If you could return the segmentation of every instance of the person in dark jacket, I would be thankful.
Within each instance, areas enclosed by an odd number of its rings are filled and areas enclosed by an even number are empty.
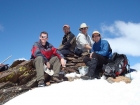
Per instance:
[[[64,66],[65,66],[65,61],[63,55],[55,48],[48,42],[47,43],[48,39],[48,33],[44,31],[45,32],[41,32],[40,37],[40,38],[39,42],[35,42],[33,46],[31,52],[32,50],[32,57],[34,60],[34,65],[36,69],[37,75],[38,87],[42,87],[45,86],[44,79],[45,81],[44,74],[44,64],[46,65],[49,70],[52,66],[53,71],[54,69],[54,74],[52,78],[54,81],[59,82],[60,82],[59,78],[58,78],[61,66],[61,65]]]
[[[70,31],[70,26],[68,25],[64,25],[63,28],[63,30],[65,34],[63,38],[62,42],[58,49],[59,49],[60,52],[66,57],[68,55],[73,55],[74,53],[75,48],[76,44],[76,38],[74,34]]]
[[[89,69],[88,73],[84,76],[80,77],[85,80],[93,79],[95,78],[100,79],[99,72],[101,72],[101,71],[103,64],[107,64],[109,58],[111,58],[112,54],[112,50],[107,40],[102,40],[101,37],[100,33],[98,31],[94,31],[92,35],[92,40],[95,42],[92,47],[92,52],[90,53],[90,57],[85,57],[83,60],[85,63],[89,68]]]

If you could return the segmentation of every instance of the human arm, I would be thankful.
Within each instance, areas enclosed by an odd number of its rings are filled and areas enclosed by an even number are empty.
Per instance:
[[[79,34],[77,38],[77,42],[84,48],[88,49],[89,51],[91,48],[91,47],[88,41],[89,40],[87,40],[85,35]],[[87,35],[87,37],[88,37],[88,36]]]
[[[75,35],[71,33],[70,32],[69,37],[66,41],[62,41],[63,47],[63,49],[69,49],[73,43],[76,39]],[[64,39],[63,38],[63,40],[64,40]]]
[[[62,67],[65,67],[66,63],[65,59],[63,58],[61,58],[61,63]]]
[[[89,44],[85,44],[85,48],[89,50],[91,50],[91,46]]]
[[[104,41],[101,46],[101,47],[100,51],[95,51],[96,53],[102,55],[103,56],[107,56],[109,49],[109,45],[107,41]]]
[[[61,54],[59,50],[58,50],[52,46],[53,54],[53,55],[57,56],[60,60],[62,67],[65,67],[66,63],[66,62],[63,55]]]

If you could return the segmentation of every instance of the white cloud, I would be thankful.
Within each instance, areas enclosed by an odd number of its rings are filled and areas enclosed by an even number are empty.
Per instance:
[[[4,29],[4,28],[1,24],[0,26],[0,31],[3,31]]]
[[[28,60],[24,58],[18,58],[20,59],[15,59],[15,61],[18,60]]]
[[[140,43],[140,23],[136,23],[128,22],[127,23],[122,21],[115,21],[114,24],[108,26],[108,25],[103,24],[101,28],[103,35],[107,36],[106,35],[106,32],[108,32],[114,37],[112,38],[106,38],[109,42],[113,50],[113,52],[123,53],[126,54],[134,56],[140,56],[140,47],[139,49]]]
[[[140,63],[138,63],[134,65],[130,68],[132,68],[138,70],[140,70]]]

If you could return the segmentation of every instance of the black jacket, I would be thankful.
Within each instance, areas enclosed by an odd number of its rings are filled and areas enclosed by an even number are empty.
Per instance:
[[[58,47],[59,50],[66,49],[72,51],[73,53],[76,45],[76,38],[74,34],[70,32],[65,35],[64,36],[61,44],[59,48]]]

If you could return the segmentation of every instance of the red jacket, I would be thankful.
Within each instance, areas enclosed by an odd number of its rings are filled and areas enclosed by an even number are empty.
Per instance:
[[[44,46],[39,42],[35,42],[33,46],[31,51],[32,53],[32,57],[35,58],[38,56],[42,56],[43,57],[45,62],[48,62],[53,55],[58,57],[59,59],[64,58],[62,54],[48,42],[47,41],[45,46]]]

